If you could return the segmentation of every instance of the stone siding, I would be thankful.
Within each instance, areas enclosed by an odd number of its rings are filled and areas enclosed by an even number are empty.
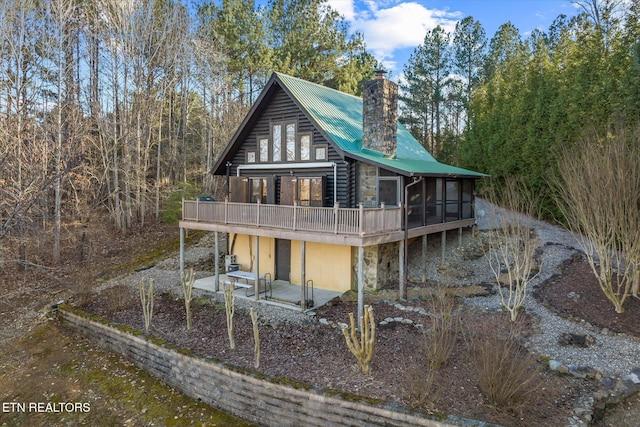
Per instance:
[[[362,203],[365,208],[373,208],[377,207],[377,167],[368,163],[358,162],[357,165],[357,181],[356,185],[357,191],[357,204]]]
[[[398,85],[391,81],[383,78],[377,78],[377,79],[366,81],[363,86],[363,147],[372,150],[379,152],[388,157],[395,157],[397,146],[398,95]]]
[[[385,288],[396,288],[399,280],[399,242],[389,243],[364,247],[363,267],[364,287],[365,290],[377,290]],[[354,283],[357,283],[358,251],[354,246],[352,253],[352,263],[354,266]]]
[[[287,385],[287,381],[270,378],[248,369],[237,369],[158,341],[150,336],[128,328],[115,326],[105,319],[94,319],[77,310],[62,306],[58,310],[58,316],[65,325],[97,342],[101,346],[124,356],[141,368],[190,397],[201,400],[209,405],[260,426],[352,426],[356,425],[379,426],[417,426],[436,427],[461,425],[465,420],[451,420],[446,424],[396,404],[370,405],[365,398],[343,396],[338,393],[319,392],[304,384]]]

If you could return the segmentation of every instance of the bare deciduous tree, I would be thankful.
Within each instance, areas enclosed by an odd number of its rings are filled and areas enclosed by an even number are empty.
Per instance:
[[[613,304],[617,313],[624,313],[624,302],[629,295],[638,295],[640,267],[640,161],[640,127],[630,130],[620,126],[600,137],[595,131],[588,135],[581,142],[566,150],[559,164],[559,176],[555,182],[557,201],[569,227],[581,246],[603,292]]]
[[[532,227],[532,222],[538,214],[539,206],[531,192],[521,182],[514,179],[507,179],[504,190],[499,192],[493,186],[488,193],[488,198],[491,203],[489,215],[493,218],[493,229],[488,235],[488,245],[487,256],[490,267],[496,279],[503,307],[509,312],[512,321],[516,320],[518,312],[525,300],[530,281],[538,275],[541,267],[534,256],[539,245]]]

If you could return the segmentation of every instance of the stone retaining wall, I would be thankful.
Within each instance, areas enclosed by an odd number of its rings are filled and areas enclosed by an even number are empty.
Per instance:
[[[304,384],[292,384],[262,375],[256,372],[232,367],[189,352],[133,329],[113,324],[107,320],[93,317],[67,306],[59,306],[57,315],[65,325],[98,343],[103,347],[126,357],[139,367],[187,395],[200,400],[220,410],[261,426],[394,426],[416,426],[439,427],[457,425],[486,425],[467,421],[448,418],[446,424],[411,411],[399,405],[373,405],[366,403],[366,398],[348,397],[337,394],[319,392]]]

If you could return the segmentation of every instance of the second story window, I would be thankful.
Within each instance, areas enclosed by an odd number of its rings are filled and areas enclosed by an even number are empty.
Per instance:
[[[294,123],[287,123],[286,126],[286,133],[285,137],[286,145],[285,143],[286,149],[286,161],[296,161],[296,127]]]
[[[268,137],[260,137],[259,140],[259,148],[258,146],[259,152],[259,160],[261,163],[265,163],[269,162],[269,142]]]
[[[311,135],[307,134],[304,134],[300,136],[300,160],[303,161],[309,161],[310,159],[311,147]]]

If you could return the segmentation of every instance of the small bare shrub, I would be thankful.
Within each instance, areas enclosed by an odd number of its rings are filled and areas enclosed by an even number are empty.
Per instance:
[[[519,327],[516,322],[506,335],[496,335],[495,331],[485,330],[472,337],[472,348],[474,352],[479,386],[481,391],[491,404],[501,409],[517,409],[531,400],[540,383],[540,369],[535,357],[524,347],[518,342],[519,334]]]
[[[438,369],[432,368],[422,360],[417,360],[415,365],[410,367],[408,370],[408,382],[410,390],[410,394],[411,398],[416,400],[418,404],[423,405],[431,401],[435,401],[436,397],[433,395],[438,392],[434,388],[434,384]]]
[[[224,283],[224,295],[225,305],[226,319],[229,341],[231,349],[235,349],[235,345],[233,325],[233,319],[235,308],[235,300],[234,293],[235,283],[233,280],[230,284]]]
[[[186,315],[187,330],[191,330],[192,321],[191,308],[192,294],[195,281],[195,277],[194,272],[192,267],[187,273],[182,273],[181,278],[183,290]]]
[[[515,321],[527,295],[527,289],[530,282],[539,275],[541,267],[536,259],[536,253],[539,243],[535,235],[531,230],[534,217],[539,217],[539,205],[534,194],[520,181],[513,179],[507,179],[505,187],[501,192],[493,186],[487,190],[487,197],[490,202],[490,215],[493,220],[494,230],[487,235],[488,241],[487,259],[491,270],[495,276],[502,305],[510,314],[511,320]],[[497,206],[503,207],[501,211]]]
[[[104,293],[107,305],[110,310],[114,312],[118,312],[123,310],[129,306],[132,301],[132,296],[131,289],[127,285],[119,283],[105,290]]]
[[[148,285],[149,286],[145,286],[145,279],[143,278],[138,285],[140,299],[142,307],[145,325],[145,331],[149,332],[153,314],[153,302],[154,298],[153,289],[154,280],[149,278]]]
[[[253,308],[250,308],[250,316],[252,321],[254,340],[254,366],[257,370],[260,365],[260,347],[259,332],[258,325],[257,314]]]
[[[461,329],[460,319],[457,312],[457,302],[454,296],[447,295],[445,287],[436,289],[432,295],[429,307],[431,318],[431,326],[423,331],[422,338],[418,344],[418,356],[415,360],[415,366],[409,370],[409,382],[411,389],[411,394],[421,405],[433,398],[433,385],[439,370],[445,366],[447,361],[455,350],[459,333]]]
[[[96,281],[95,275],[92,268],[83,269],[71,285],[75,294],[76,302],[80,307],[90,303],[95,294],[94,289]]]
[[[460,320],[456,313],[457,303],[454,297],[448,296],[444,289],[437,289],[432,296],[430,304],[431,318],[431,327],[423,332],[422,352],[427,363],[430,368],[438,369],[444,365],[454,351],[460,327]]]
[[[356,358],[364,374],[369,372],[373,354],[375,338],[375,322],[373,314],[373,308],[367,304],[364,308],[364,317],[360,319],[361,330],[360,333],[360,340],[357,339],[356,327],[353,313],[350,313],[350,334],[348,331],[349,327],[345,324],[342,325],[342,331],[346,341],[347,346],[352,353]]]

